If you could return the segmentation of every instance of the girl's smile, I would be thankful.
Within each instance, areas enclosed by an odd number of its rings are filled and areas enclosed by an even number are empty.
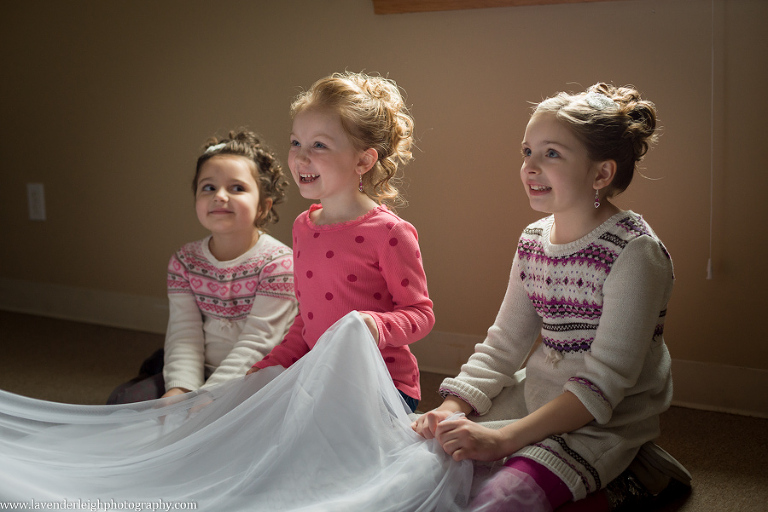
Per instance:
[[[549,187],[541,185],[529,184],[530,194],[531,195],[543,195],[543,194],[552,190],[551,187]]]
[[[300,179],[300,183],[311,183],[318,179],[321,176],[318,174],[299,174]]]

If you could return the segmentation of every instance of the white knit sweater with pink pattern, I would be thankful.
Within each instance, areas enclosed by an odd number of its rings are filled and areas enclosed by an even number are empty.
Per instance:
[[[256,245],[240,257],[230,261],[218,261],[207,247],[210,237],[184,245],[170,260],[168,268],[168,292],[170,311],[165,347],[165,364],[163,373],[167,389],[178,387],[191,390],[220,383],[232,378],[243,377],[249,368],[280,342],[294,319],[297,311],[293,282],[293,261],[291,249],[269,235],[262,233]]]

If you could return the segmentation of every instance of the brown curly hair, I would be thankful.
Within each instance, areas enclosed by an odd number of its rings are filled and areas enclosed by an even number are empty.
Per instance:
[[[412,160],[412,152],[414,123],[397,84],[392,80],[378,76],[371,76],[361,73],[346,72],[333,74],[317,81],[306,91],[298,95],[292,104],[290,110],[292,118],[302,111],[313,109],[330,109],[340,115],[342,126],[357,150],[375,149],[379,157],[371,170],[363,175],[363,185],[365,193],[379,204],[384,203],[393,208],[406,205],[396,185],[403,180],[398,174],[398,167]]]
[[[642,99],[640,93],[632,86],[617,87],[606,83],[598,83],[577,94],[559,93],[534,106],[534,114],[541,112],[553,112],[557,119],[567,125],[586,147],[591,161],[615,160],[617,166],[616,175],[607,189],[607,197],[623,192],[632,181],[637,163],[641,160],[657,137],[657,118],[655,105],[651,102]]]
[[[274,207],[283,202],[286,195],[285,190],[289,183],[276,156],[256,133],[247,130],[229,131],[228,137],[220,138],[214,137],[208,140],[204,146],[204,150],[197,160],[195,176],[192,182],[193,193],[197,193],[198,181],[202,165],[211,158],[220,155],[232,155],[244,157],[255,165],[252,168],[253,176],[259,188],[259,210],[261,214],[255,220],[255,226],[260,229],[265,229],[266,225],[272,223],[277,223],[280,217]],[[271,199],[271,205],[267,208],[269,199]]]

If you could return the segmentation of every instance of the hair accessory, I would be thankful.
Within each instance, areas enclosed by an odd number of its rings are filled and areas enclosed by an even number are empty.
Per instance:
[[[595,197],[594,206],[596,209],[599,208],[600,205],[599,190],[595,190]]]
[[[205,153],[210,153],[218,150],[223,148],[227,144],[222,142],[222,143],[217,144],[206,148]]]
[[[363,181],[362,174],[360,174],[359,177],[359,184],[358,189],[361,193],[364,192]]]
[[[616,103],[605,95],[601,93],[593,91],[591,91],[586,94],[584,99],[588,105],[597,110],[601,111],[609,108],[613,108],[618,107]]]

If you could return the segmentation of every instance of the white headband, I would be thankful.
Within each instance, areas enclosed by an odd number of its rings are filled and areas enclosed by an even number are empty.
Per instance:
[[[210,153],[218,150],[226,146],[226,143],[221,143],[208,147],[205,151],[205,153]]]

